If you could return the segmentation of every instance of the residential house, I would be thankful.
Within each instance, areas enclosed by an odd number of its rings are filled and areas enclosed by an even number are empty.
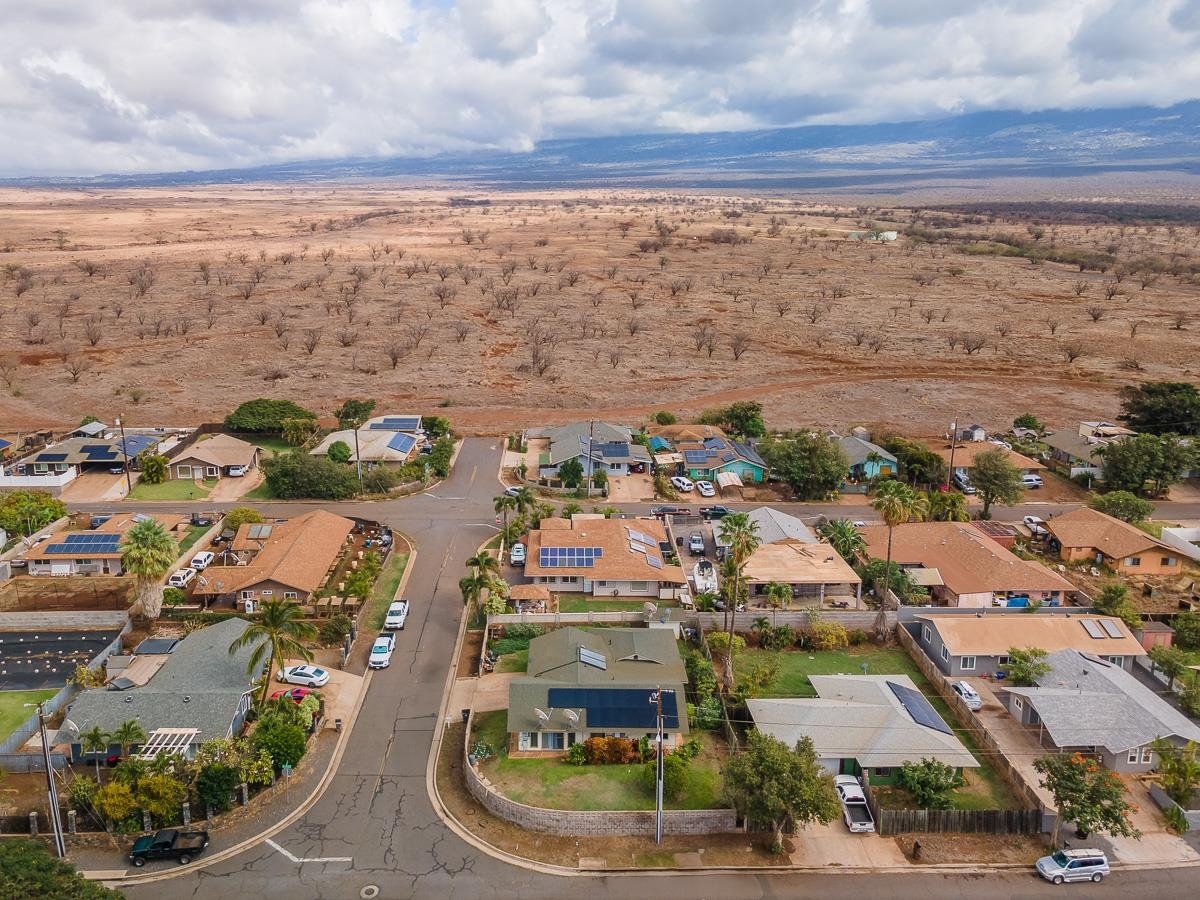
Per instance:
[[[508,720],[510,756],[562,755],[568,747],[592,737],[656,738],[660,700],[666,748],[674,748],[689,732],[685,686],[687,678],[673,629],[637,628],[607,628],[592,630],[568,627],[534,638],[530,643],[526,675],[515,678],[509,685]]]
[[[673,599],[687,592],[687,582],[681,566],[671,561],[671,547],[662,523],[649,519],[626,520],[606,519],[599,515],[579,514],[570,519],[550,518],[541,520],[541,527],[527,534],[527,558],[523,572],[534,582],[557,592],[581,593],[598,597],[645,597],[657,599]]]
[[[1116,666],[1131,670],[1135,657],[1146,655],[1143,647],[1119,618],[1081,613],[1056,613],[1000,613],[975,616],[943,613],[918,616],[915,620],[915,637],[918,644],[942,671],[952,677],[966,675],[987,676],[1004,670],[1009,663],[1010,648],[1036,647],[1053,654],[1063,650],[1076,650],[1103,658]]]
[[[1100,764],[1116,772],[1141,773],[1153,770],[1158,760],[1151,746],[1159,738],[1177,746],[1200,741],[1200,727],[1124,668],[1094,654],[1066,648],[1048,656],[1049,670],[1033,687],[1011,687],[1000,693],[1010,712],[1024,725],[1037,729],[1039,742],[1048,749],[1094,756]]]
[[[81,474],[123,469],[126,464],[132,465],[141,453],[158,449],[164,438],[162,434],[149,434],[131,433],[124,437],[71,437],[56,444],[51,444],[5,465],[0,480],[0,489],[14,489],[47,490],[55,494]]]
[[[176,644],[145,683],[122,689],[92,689],[82,692],[68,708],[67,715],[81,735],[95,727],[110,735],[128,720],[138,721],[147,735],[147,741],[131,749],[147,758],[161,752],[176,752],[190,758],[202,742],[239,735],[251,703],[251,695],[265,662],[250,666],[254,647],[244,647],[232,655],[228,648],[250,625],[245,619],[233,618],[197,629]],[[76,736],[69,749],[73,763],[92,759]],[[115,743],[94,755],[102,757],[122,751]]]
[[[1200,528],[1194,527],[1163,527],[1161,531],[1161,539],[1163,543],[1178,551],[1182,555],[1194,561],[1200,562]]]
[[[960,776],[964,768],[977,768],[979,764],[907,675],[844,675],[810,675],[817,698],[751,699],[745,702],[755,728],[792,746],[803,737],[811,738],[820,764],[830,773],[869,777],[870,784],[895,784],[902,765],[931,758],[952,767]]]
[[[987,433],[984,427],[978,424],[967,425],[960,427],[957,432],[957,440],[961,442],[983,442],[987,441]]]
[[[659,437],[672,445],[682,442],[702,442],[710,438],[727,438],[723,429],[715,425],[684,423],[677,423],[672,425],[659,426],[655,425],[647,428],[646,433],[650,438]]]
[[[768,583],[783,583],[791,588],[792,596],[802,601],[815,600],[818,606],[827,601],[858,605],[861,595],[861,578],[828,543],[822,541],[799,519],[770,507],[761,507],[747,513],[749,520],[755,524],[760,543],[744,566],[743,577],[752,598],[762,596]],[[719,543],[720,525],[719,521],[713,529]]]
[[[647,446],[635,443],[629,430],[603,423],[580,423],[545,430],[548,442],[547,449],[538,454],[538,477],[547,479],[558,478],[561,465],[571,459],[579,461],[584,476],[589,477],[597,471],[602,471],[611,476],[621,476],[649,471],[651,455]],[[591,431],[598,431],[603,437],[592,437]]]
[[[378,465],[390,468],[399,468],[417,456],[426,439],[425,433],[421,426],[421,417],[413,415],[391,415],[371,418],[357,429],[345,429],[332,432],[309,452],[315,456],[327,456],[330,447],[337,442],[344,443],[350,450],[349,461],[353,463],[363,462],[368,468]]]
[[[1060,547],[1059,552],[1062,559],[1069,562],[1090,562],[1097,566],[1104,565],[1122,574],[1159,575],[1174,575],[1181,571],[1181,553],[1176,548],[1155,538],[1132,525],[1087,507],[1082,507],[1048,519],[1045,526],[1051,537]]]
[[[1036,474],[1046,468],[1042,463],[990,441],[975,441],[958,442],[952,447],[950,443],[939,441],[930,442],[931,449],[947,463],[948,468],[952,465],[954,471],[950,473],[964,472],[969,476],[979,454],[999,449],[1003,451],[1008,460],[1023,474]]]
[[[58,532],[30,548],[25,555],[28,565],[28,574],[32,576],[122,575],[122,542],[126,533],[141,520],[155,518],[169,531],[180,532],[186,525],[186,519],[182,516],[167,514],[138,514],[113,515],[93,530]],[[175,535],[182,538],[182,532]]]
[[[222,564],[208,566],[194,582],[193,593],[197,597],[238,604],[243,607],[272,598],[291,600],[304,604],[324,585],[339,563],[354,527],[353,520],[319,509],[281,522],[241,525],[226,552],[219,557]]]
[[[943,522],[904,523],[893,528],[891,558],[902,568],[912,570],[919,583],[923,583],[916,570],[937,570],[939,578],[931,584],[931,596],[939,606],[980,607],[1028,605],[1032,600],[1060,606],[1065,595],[1076,590],[1072,583],[1043,564],[1021,559],[970,523]],[[870,525],[861,530],[867,545],[867,556],[886,559],[890,529],[881,525]]]
[[[719,482],[722,475],[736,476],[730,483],[735,486],[747,483],[759,483],[765,480],[767,472],[766,464],[755,450],[748,445],[725,437],[710,437],[700,441],[676,440],[676,452],[683,456],[682,473],[692,479]]]
[[[843,490],[860,485],[867,485],[879,478],[895,476],[898,472],[898,462],[895,456],[883,448],[867,440],[855,436],[845,437],[836,436],[835,439],[848,459],[849,465],[848,484],[843,486]]]
[[[170,478],[187,480],[218,479],[229,474],[231,468],[239,468],[244,475],[258,463],[259,449],[256,445],[227,434],[215,434],[202,437],[171,460],[168,470]]]
[[[106,437],[110,431],[110,427],[104,423],[99,421],[94,421],[83,424],[71,432],[67,437],[100,438]]]

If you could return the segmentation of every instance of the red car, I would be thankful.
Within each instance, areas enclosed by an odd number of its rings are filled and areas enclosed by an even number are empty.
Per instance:
[[[306,696],[313,692],[311,689],[303,687],[297,687],[287,690],[280,690],[271,694],[271,699],[274,700],[286,697],[297,704],[301,703]]]

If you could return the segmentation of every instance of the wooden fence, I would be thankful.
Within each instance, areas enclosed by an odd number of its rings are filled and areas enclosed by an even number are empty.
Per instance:
[[[1041,829],[1042,813],[1040,809],[999,810],[902,810],[881,808],[868,782],[864,787],[864,792],[879,834],[885,836],[910,833],[955,833],[1005,835],[1020,834],[1038,834]]]

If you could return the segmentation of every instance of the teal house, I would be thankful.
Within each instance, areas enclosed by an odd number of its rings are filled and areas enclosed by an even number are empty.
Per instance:
[[[855,437],[843,437],[836,439],[849,461],[849,473],[848,478],[850,482],[868,482],[881,477],[895,477],[898,473],[898,463],[895,456],[883,448],[869,441]]]
[[[743,484],[763,482],[766,478],[767,468],[761,457],[749,446],[725,437],[710,437],[702,441],[678,441],[675,449],[683,456],[683,473],[693,480],[716,481],[719,474],[731,473],[737,476]]]

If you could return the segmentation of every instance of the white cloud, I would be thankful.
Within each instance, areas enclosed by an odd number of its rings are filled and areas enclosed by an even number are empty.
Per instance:
[[[0,175],[76,174],[238,166],[316,157],[421,153],[487,147],[525,149],[547,138],[675,130],[739,129],[803,124],[893,121],[982,109],[1167,104],[1197,97],[1200,80],[1200,0],[980,0],[608,0],[111,0],[101,5],[42,0],[8,9],[0,43]]]

